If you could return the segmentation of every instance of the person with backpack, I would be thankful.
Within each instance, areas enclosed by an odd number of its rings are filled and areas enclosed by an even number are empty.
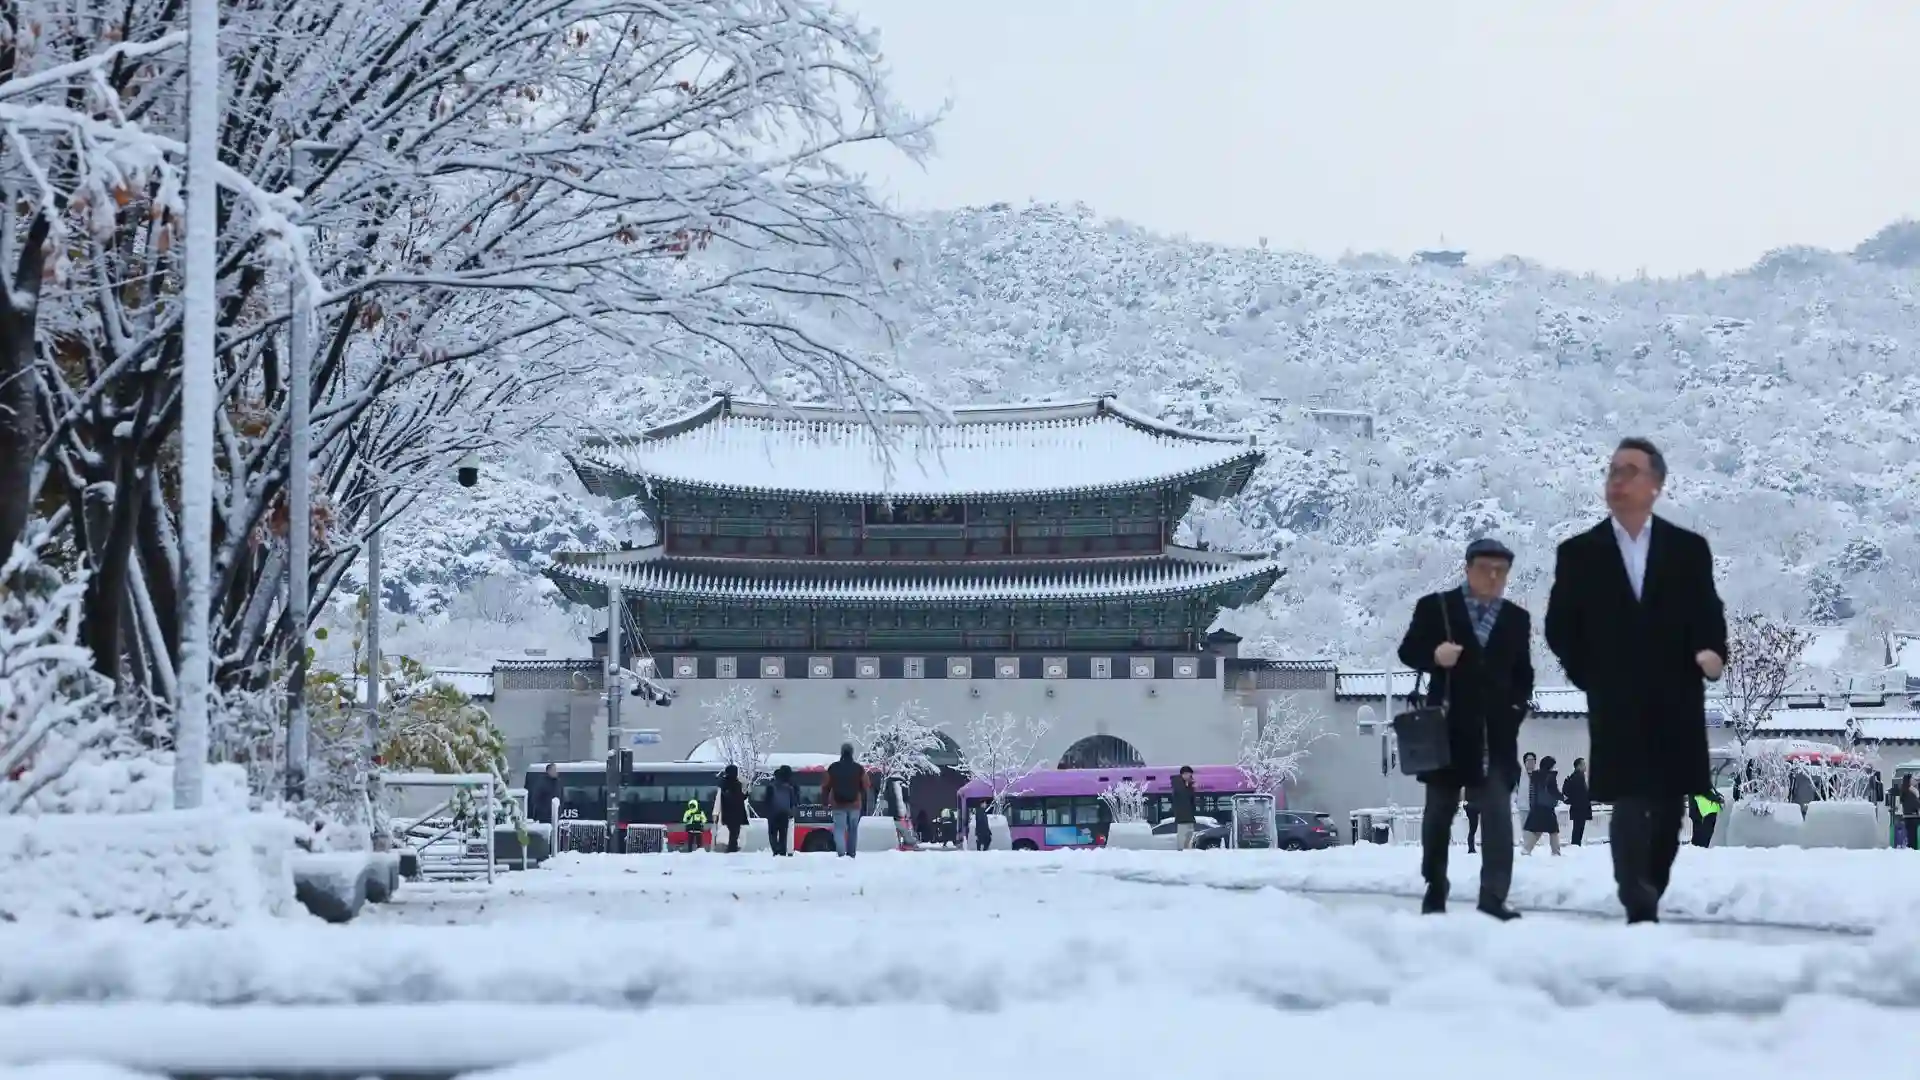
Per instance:
[[[830,812],[838,857],[857,857],[858,831],[870,785],[865,767],[855,760],[852,743],[843,743],[838,760],[829,765],[822,783],[822,797]]]
[[[724,770],[721,783],[719,812],[721,824],[727,831],[726,853],[739,853],[739,832],[748,822],[747,797],[738,766],[729,763]]]
[[[782,765],[775,770],[768,787],[766,803],[766,817],[770,850],[775,857],[790,855],[789,840],[791,821],[800,800],[800,794],[790,766]]]

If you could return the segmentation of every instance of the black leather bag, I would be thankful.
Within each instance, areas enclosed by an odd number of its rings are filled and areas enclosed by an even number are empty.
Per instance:
[[[1405,775],[1414,776],[1446,769],[1453,766],[1448,718],[1451,701],[1452,678],[1449,678],[1445,700],[1438,704],[1429,702],[1416,683],[1416,693],[1410,696],[1410,707],[1392,720],[1401,772]],[[1447,643],[1453,641],[1444,595],[1435,593],[1435,599],[1440,611]],[[1426,686],[1431,691],[1431,677]]]

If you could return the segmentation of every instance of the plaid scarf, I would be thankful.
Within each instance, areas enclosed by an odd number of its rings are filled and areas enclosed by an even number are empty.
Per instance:
[[[1460,589],[1471,620],[1473,631],[1477,640],[1482,647],[1486,646],[1504,601],[1500,599],[1489,601],[1482,600],[1473,595],[1464,583]]]

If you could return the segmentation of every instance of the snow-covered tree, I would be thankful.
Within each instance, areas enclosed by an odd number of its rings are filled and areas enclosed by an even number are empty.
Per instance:
[[[878,704],[874,703],[872,719],[863,731],[856,733],[849,724],[846,730],[847,740],[855,744],[863,761],[883,778],[910,781],[916,776],[937,774],[939,770],[929,756],[942,748],[942,739],[931,724],[929,712],[916,700],[910,700],[887,712],[882,712]]]
[[[1723,681],[1725,722],[1742,748],[1755,738],[1767,720],[1782,706],[1789,689],[1801,669],[1800,658],[1813,638],[1809,632],[1749,611],[1729,619],[1729,649]]]
[[[465,0],[453,8],[417,0],[317,0],[294,9],[264,0],[220,3],[222,68],[231,78],[220,123],[218,281],[210,595],[219,683],[259,681],[306,639],[281,610],[287,554],[277,538],[292,469],[308,470],[333,526],[311,563],[313,610],[321,610],[373,529],[400,518],[458,455],[505,447],[551,421],[578,422],[550,393],[603,362],[685,370],[731,368],[750,386],[776,368],[806,368],[840,395],[867,396],[887,373],[872,351],[820,328],[861,322],[884,283],[879,237],[890,227],[865,184],[841,170],[837,156],[853,144],[885,143],[917,156],[926,128],[889,99],[874,38],[823,0],[558,0],[533,12],[517,0]],[[59,506],[58,532],[92,563],[81,631],[103,675],[159,691],[179,667],[181,362],[187,309],[180,291],[183,252],[187,4],[132,0],[107,12],[61,0],[19,0],[8,8],[0,58],[0,405],[0,532],[18,532],[31,506]],[[287,290],[298,277],[315,305],[311,457],[288,462]],[[368,521],[375,486],[386,495],[380,522]]]
[[[734,682],[721,696],[703,702],[701,707],[705,713],[704,729],[720,764],[737,766],[743,784],[749,787],[771,776],[769,758],[776,744],[777,732],[771,719],[760,709],[755,688],[743,682]]]
[[[1114,823],[1133,823],[1146,820],[1146,806],[1148,794],[1145,784],[1137,781],[1123,779],[1113,783],[1099,794],[1101,799],[1106,805]]]
[[[1038,745],[1052,724],[1046,717],[1026,716],[1006,711],[1000,713],[984,712],[966,723],[961,736],[959,770],[971,779],[983,782],[991,791],[993,812],[1004,813],[1007,797],[1019,794],[1025,781],[1039,766]]]
[[[1291,694],[1273,700],[1257,712],[1251,711],[1244,717],[1237,763],[1255,792],[1279,796],[1286,785],[1297,781],[1311,744],[1326,733],[1325,718],[1320,712]]]
[[[39,538],[31,536],[14,544],[0,571],[0,814],[16,813],[38,791],[62,777],[80,757],[109,738],[115,729],[102,704],[111,686],[92,670],[92,657],[80,639],[80,615],[85,579],[66,580],[41,558]]]

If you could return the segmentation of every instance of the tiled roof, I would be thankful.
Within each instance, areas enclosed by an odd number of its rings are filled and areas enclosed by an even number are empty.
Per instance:
[[[1885,742],[1920,742],[1920,714],[1902,713],[1865,716],[1857,717],[1862,738],[1870,741]]]
[[[1588,706],[1585,692],[1571,687],[1536,688],[1533,697],[1532,711],[1534,715],[1544,717],[1563,717],[1586,716]]]
[[[956,563],[858,563],[711,558],[667,556],[659,546],[629,551],[604,553],[561,553],[547,573],[571,600],[603,605],[607,585],[649,596],[697,600],[852,603],[943,602],[961,604],[1145,598],[1239,589],[1238,604],[1258,600],[1285,571],[1276,560],[1172,547],[1165,555],[1064,560],[989,561]]]
[[[1376,670],[1369,672],[1343,672],[1336,675],[1335,688],[1336,698],[1382,698],[1386,691],[1385,674]],[[1404,697],[1412,693],[1419,677],[1418,673],[1405,670],[1393,672],[1393,696]]]
[[[1337,665],[1333,660],[1317,659],[1277,659],[1250,657],[1230,658],[1227,662],[1230,667],[1239,670],[1274,670],[1332,672],[1337,671]]]
[[[476,699],[491,699],[494,694],[494,679],[491,671],[455,671],[442,669],[433,671],[434,680],[448,685],[468,697]]]
[[[908,409],[861,412],[822,406],[780,406],[721,398],[694,413],[631,439],[595,440],[581,446],[572,464],[590,490],[603,490],[609,473],[635,481],[661,481],[732,492],[798,497],[864,499],[869,497],[959,499],[993,496],[1044,496],[1086,491],[1160,487],[1206,481],[1210,498],[1238,493],[1263,458],[1250,439],[1190,431],[1155,421],[1105,397],[1059,404],[961,408],[944,417]]]

